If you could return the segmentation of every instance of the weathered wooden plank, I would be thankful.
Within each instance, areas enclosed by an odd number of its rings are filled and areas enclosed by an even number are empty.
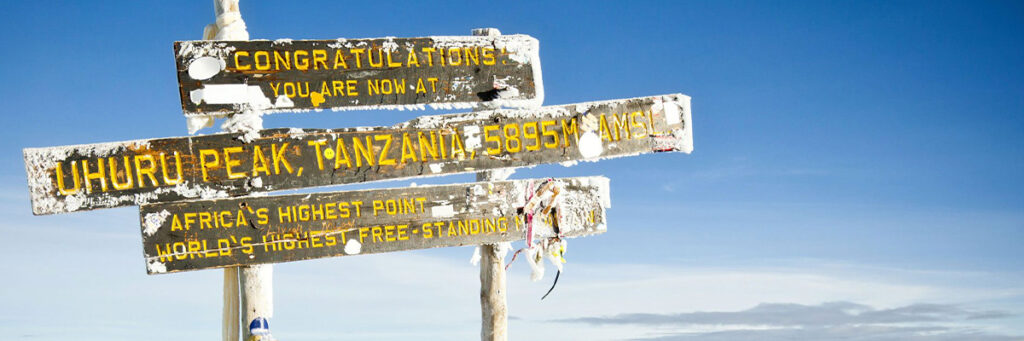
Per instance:
[[[605,209],[610,207],[608,179],[603,177],[582,177],[578,178],[520,180],[370,190],[190,201],[142,205],[139,211],[147,271],[151,274],[220,267],[292,261],[308,259],[428,248],[505,242],[525,239],[529,225],[534,238],[573,237],[602,233],[606,230]]]
[[[656,152],[692,150],[689,96],[671,95],[545,107],[533,110],[499,110],[423,117],[391,127],[328,129],[273,129],[261,131],[258,138],[248,143],[241,142],[238,134],[222,134],[46,148],[24,150],[34,214],[47,214],[198,198],[221,198],[249,193],[390,179],[430,176],[552,163],[570,163]]]
[[[174,44],[183,112],[187,115],[222,115],[240,111],[247,105],[266,112],[299,111],[327,109],[421,109],[428,105],[447,108],[468,108],[484,103],[509,107],[538,107],[542,103],[543,95],[537,40],[527,35],[505,35],[501,36],[444,36],[417,38],[340,39],[330,40],[181,41]]]

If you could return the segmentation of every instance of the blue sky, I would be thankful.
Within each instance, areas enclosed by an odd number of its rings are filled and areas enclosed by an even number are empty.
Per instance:
[[[832,339],[1009,340],[1024,337],[1024,176],[1024,5],[1018,2],[792,2],[443,2],[290,2],[242,1],[242,11],[253,39],[325,39],[468,34],[475,27],[497,27],[504,33],[526,33],[540,40],[547,105],[681,92],[693,97],[694,154],[659,154],[565,167],[551,165],[518,171],[512,178],[605,175],[613,181],[608,234],[570,241],[567,270],[551,297],[539,302],[552,277],[531,284],[525,264],[514,264],[509,284],[512,338],[708,340],[767,339]],[[107,340],[213,338],[220,334],[220,270],[156,276],[145,276],[135,207],[41,217],[31,216],[21,150],[25,148],[185,135],[171,47],[174,40],[197,40],[213,17],[210,1],[186,2],[3,2],[0,28],[7,32],[0,56],[3,139],[0,143],[0,274],[0,338],[44,340],[67,338]],[[280,339],[468,339],[478,334],[477,270],[467,263],[472,249],[454,248],[275,265],[275,313],[271,328]],[[391,124],[434,112],[380,112],[373,111],[269,115],[264,127],[328,128]],[[468,182],[470,175],[432,179],[418,183]],[[408,185],[409,180],[336,189]]]

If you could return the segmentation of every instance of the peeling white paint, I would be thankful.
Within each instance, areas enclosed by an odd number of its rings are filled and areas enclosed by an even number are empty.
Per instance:
[[[345,243],[344,248],[344,252],[349,255],[359,254],[361,251],[361,245],[358,241],[354,239],[350,239]]]
[[[144,226],[143,233],[147,236],[151,236],[158,231],[160,227],[171,213],[166,209],[159,212],[151,213],[146,214],[143,225]]]
[[[152,274],[159,273],[166,273],[167,271],[165,264],[157,260],[149,260],[147,263],[147,271]]]
[[[441,206],[435,206],[431,208],[431,213],[432,217],[439,218],[446,218],[451,217],[455,215],[454,207],[451,205],[443,205]]]
[[[433,163],[428,166],[432,173],[439,173],[443,170],[442,168],[442,164],[438,163]]]
[[[205,80],[211,78],[224,69],[225,65],[224,60],[213,57],[204,56],[196,59],[191,62],[188,67],[188,75],[195,80]]]
[[[597,134],[592,131],[587,132],[582,134],[577,143],[578,149],[581,156],[586,159],[591,159],[599,157],[603,152],[603,148],[601,139]]]
[[[688,96],[679,94],[661,96],[666,100],[669,100],[680,105],[682,123],[684,126],[682,130],[677,130],[680,140],[676,147],[680,151],[686,153],[691,153],[694,147],[692,126],[693,127],[691,103],[691,98]]]
[[[277,108],[289,108],[294,107],[294,103],[288,96],[284,95],[279,95],[276,99],[274,103],[274,107]]]
[[[78,192],[78,193],[66,197],[64,202],[65,208],[69,211],[74,211],[80,208],[86,201],[86,197],[84,192]]]
[[[187,198],[213,199],[218,198],[225,198],[229,196],[227,192],[222,190],[217,190],[203,186],[194,184],[191,186],[182,183],[171,187],[158,188],[155,192],[159,193],[168,191],[169,190]]]
[[[672,125],[677,124],[682,122],[679,108],[677,104],[673,102],[669,102],[667,103],[663,103],[663,110],[665,119],[667,124]]]
[[[502,168],[494,169],[487,171],[491,173],[493,178],[506,179],[510,177],[510,176],[516,172],[516,168]]]
[[[463,126],[464,140],[465,146],[467,150],[477,150],[481,145],[480,126]]]
[[[263,93],[258,85],[236,84],[206,84],[200,89],[195,89],[190,92],[190,100],[195,104],[205,103],[208,104],[247,104],[257,108],[268,108],[273,107],[269,99]]]

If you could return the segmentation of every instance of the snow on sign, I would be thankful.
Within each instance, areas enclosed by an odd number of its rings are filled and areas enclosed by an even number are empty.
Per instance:
[[[469,172],[492,169],[555,163],[570,165],[576,162],[656,152],[679,151],[689,153],[692,149],[690,99],[685,94],[668,95],[544,107],[530,110],[498,110],[421,117],[395,126],[334,129],[264,129],[250,142],[243,142],[240,134],[221,134],[45,148],[27,148],[24,153],[34,214],[47,214],[190,199],[211,199],[277,190]]]
[[[496,36],[444,36],[417,38],[340,39],[332,40],[183,41],[175,43],[175,49],[181,100],[185,114],[222,116],[249,107],[267,112],[300,111],[327,109],[422,109],[429,105],[436,108],[467,108],[490,102],[492,106],[521,107],[537,107],[542,103],[543,93],[537,40],[527,35],[500,35]]]
[[[602,233],[606,230],[604,210],[610,207],[608,179],[603,177],[582,177],[578,178],[520,180],[371,190],[189,201],[143,205],[139,211],[147,272],[152,274],[211,268],[418,249],[515,241],[529,238],[575,237]]]

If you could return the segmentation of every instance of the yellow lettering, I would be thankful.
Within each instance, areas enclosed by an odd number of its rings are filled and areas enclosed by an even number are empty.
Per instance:
[[[224,151],[224,157],[225,169],[228,179],[237,179],[245,177],[245,173],[241,172],[236,173],[232,171],[232,167],[241,165],[241,161],[237,160],[231,159],[231,153],[240,153],[243,151],[242,147],[227,147],[223,149]]]
[[[418,93],[426,93],[425,87],[423,82],[422,78],[418,78],[415,92]]]
[[[637,121],[637,116],[643,118],[643,112],[639,111],[635,111],[630,114],[630,120],[633,127],[633,138],[641,138],[648,134],[646,127],[646,125]]]
[[[509,123],[504,126],[503,130],[505,137],[505,145],[507,151],[514,153],[522,151],[522,142],[519,136],[519,128],[517,124],[513,123]],[[513,146],[512,141],[516,142],[514,148]]]
[[[281,174],[280,167],[282,163],[289,174],[293,172],[292,168],[287,160],[284,155],[287,150],[289,142],[284,142],[279,150],[276,144],[272,144],[272,155],[274,166],[275,174]]]
[[[342,138],[338,138],[336,143],[334,169],[339,169],[343,161],[347,168],[353,168],[343,140]]]
[[[374,166],[374,161],[372,144],[370,136],[366,136],[366,144],[364,145],[361,140],[357,137],[352,137],[353,143],[353,148],[355,155],[354,157],[356,161],[356,167],[362,167],[362,160],[365,159],[368,166]],[[359,159],[361,154],[363,155],[363,159]]]
[[[323,164],[323,156],[321,152],[321,146],[326,144],[326,140],[320,140],[318,141],[308,141],[306,145],[314,146],[315,150],[315,157],[319,171],[324,169]]]
[[[150,181],[153,187],[159,186],[156,177],[157,166],[153,155],[148,154],[136,155],[134,161],[136,176],[138,179],[138,185],[140,188],[145,187],[143,175],[146,175]],[[142,161],[148,162],[148,167],[142,167]]]
[[[251,65],[243,65],[240,61],[239,57],[244,56],[248,57],[250,52],[246,51],[238,51],[234,54],[234,58],[235,68],[237,70],[249,70],[251,69]]]
[[[294,59],[295,69],[305,71],[309,70],[310,65],[308,55],[310,54],[306,51],[302,50],[298,50],[294,52]]]
[[[337,69],[339,65],[343,67],[344,69],[348,69],[348,65],[345,61],[344,56],[340,50],[337,50],[335,54],[333,66],[333,69]]]
[[[124,170],[118,169],[116,157],[110,157],[108,161],[110,170],[110,177],[112,185],[115,190],[123,190],[132,188],[134,183],[131,171],[129,157],[124,155],[123,160]],[[126,182],[120,183],[118,179],[122,173],[126,179]]]
[[[378,134],[373,138],[377,141],[383,141],[385,142],[380,152],[379,158],[378,165],[395,165],[396,163],[395,159],[391,159],[387,158],[392,140],[392,136],[389,134]]]
[[[486,142],[493,142],[496,147],[492,148],[487,146],[486,150],[489,155],[497,155],[501,153],[501,148],[502,144],[499,136],[491,136],[490,133],[492,131],[499,131],[499,125],[488,125],[484,127],[484,137]]]
[[[71,175],[73,180],[74,188],[70,190],[64,187],[64,178],[62,166],[62,163],[58,162],[55,167],[56,179],[58,187],[58,192],[62,195],[70,195],[78,192],[81,185],[77,165],[77,161],[71,161]]]
[[[409,133],[403,133],[402,140],[402,152],[401,163],[405,164],[407,159],[408,159],[414,162],[417,160],[414,148],[411,141]]]
[[[346,83],[346,90],[347,88],[346,94],[349,96],[358,96],[359,94],[356,88],[357,84],[357,80],[346,80],[345,85]]]
[[[326,50],[319,49],[315,49],[312,51],[313,59],[313,66],[315,70],[319,69],[318,65],[322,65],[323,69],[327,69],[327,54]]]
[[[609,142],[614,141],[611,136],[609,127],[605,115],[601,114],[599,118],[600,125],[599,123],[600,134],[604,140]]]
[[[565,118],[561,120],[562,132],[564,142],[563,147],[568,147],[571,141],[578,141],[579,137],[578,127],[577,122],[577,117],[574,117],[568,120],[570,123],[567,126]],[[570,141],[569,134],[573,134],[573,137]]]
[[[403,67],[401,62],[394,62],[392,59],[392,51],[387,51],[386,53],[387,63],[388,67],[393,68]]]
[[[171,231],[178,231],[183,230],[182,224],[177,214],[173,215],[171,227]]]
[[[420,65],[418,61],[418,57],[417,57],[415,52],[412,48],[408,50],[408,55],[406,63],[407,66],[411,66],[414,65],[417,67],[421,66]]]
[[[178,151],[173,152],[175,160],[176,172],[176,178],[174,179],[169,178],[168,174],[167,161],[166,157],[162,151],[160,154],[163,181],[165,185],[175,185],[183,181],[183,167],[181,163],[181,158]]]
[[[88,193],[92,193],[92,184],[91,180],[100,180],[101,189],[102,193],[107,191],[107,184],[104,165],[104,160],[100,158],[96,160],[98,165],[96,172],[90,172],[88,168],[88,160],[82,160],[82,168],[85,181],[85,186]]]
[[[357,68],[361,68],[361,59],[360,55],[364,53],[365,49],[361,48],[358,48],[354,49],[350,49],[349,53],[353,54],[354,58],[356,62],[356,66]]]
[[[291,70],[291,56],[290,51],[284,51],[283,58],[282,57],[281,51],[274,50],[273,53],[274,58],[275,70]]]
[[[254,145],[253,156],[252,177],[258,176],[260,171],[264,172],[265,175],[270,175],[269,163],[262,149],[259,145]]]
[[[209,173],[209,169],[218,167],[220,162],[219,159],[219,154],[216,150],[210,149],[201,149],[199,154],[200,154],[201,167],[203,179],[205,181],[210,181]],[[208,157],[213,156],[213,161],[208,161]]]
[[[556,125],[554,120],[546,120],[540,122],[540,129],[543,136],[552,138],[550,142],[544,142],[544,147],[549,149],[553,149],[558,147],[558,134],[554,131],[548,130],[547,127]]]
[[[615,131],[615,140],[617,141],[622,140],[623,136],[627,139],[631,138],[630,132],[630,128],[628,124],[628,114],[624,113],[620,115],[612,114],[613,118],[612,125]],[[621,134],[624,129],[625,134]]]
[[[494,55],[495,50],[496,49],[488,47],[484,47],[482,52],[483,60],[482,60],[484,65],[495,65],[496,59]]]
[[[367,54],[369,63],[372,67],[383,67],[384,64],[382,50],[379,48],[374,48],[369,50]],[[376,52],[378,61],[375,64],[373,57],[374,52]]]
[[[254,53],[254,58],[255,66],[257,70],[269,70],[271,69],[269,52],[265,51],[258,51]],[[261,64],[261,62],[261,56],[263,60]]]
[[[453,48],[455,49],[447,49],[448,55],[448,61],[451,66],[456,66],[461,65],[463,61],[461,49],[457,48]],[[458,56],[458,60],[456,62],[452,57],[453,55]]]
[[[468,47],[463,48],[467,66],[472,65],[480,65],[480,57],[479,48],[475,47],[472,48]]]
[[[433,66],[433,58],[432,54],[436,51],[436,49],[431,47],[426,47],[422,48],[422,50],[426,55],[428,59],[428,66]]]
[[[331,82],[333,92],[333,96],[344,96],[344,82],[339,80],[335,80]]]
[[[435,93],[437,92],[436,83],[438,82],[438,78],[434,77],[429,77],[427,79],[431,86],[431,91]]]
[[[430,130],[429,134],[430,138],[428,140],[425,134],[421,131],[417,132],[420,155],[421,160],[426,161],[426,155],[428,152],[433,160],[438,160],[438,149],[439,145],[436,143],[435,132]]]
[[[528,122],[523,124],[522,133],[523,131],[523,136],[527,139],[532,139],[534,142],[532,146],[524,144],[524,148],[529,151],[536,151],[541,148],[541,144],[538,126],[538,122]],[[532,132],[531,129],[526,128],[532,128]]]

